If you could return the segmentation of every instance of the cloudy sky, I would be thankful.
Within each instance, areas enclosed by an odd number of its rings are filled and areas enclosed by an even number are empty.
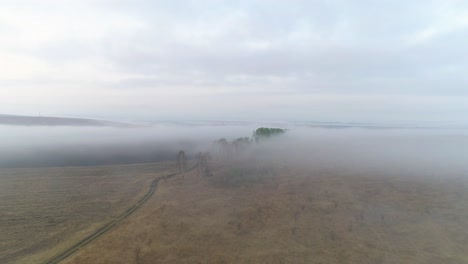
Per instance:
[[[468,123],[468,1],[462,1],[345,0],[317,1],[198,1],[40,0],[0,0],[0,113],[13,114],[88,117],[122,120],[234,120],[323,121],[401,123]]]

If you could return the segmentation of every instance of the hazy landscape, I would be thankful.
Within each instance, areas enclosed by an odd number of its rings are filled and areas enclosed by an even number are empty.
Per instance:
[[[236,168],[214,168],[212,179],[202,178],[194,172],[188,173],[182,182],[176,178],[162,184],[157,195],[143,208],[93,245],[86,247],[64,263],[281,263],[464,263],[468,261],[467,249],[468,236],[465,231],[468,224],[466,203],[468,198],[466,194],[467,181],[460,179],[443,183],[411,178],[376,177],[370,174],[355,174],[349,171],[303,169],[280,166],[253,165],[256,169],[242,167],[237,164]],[[228,170],[246,170],[245,179],[235,184],[223,184],[221,178],[237,173]]]
[[[83,167],[18,169],[0,169],[0,228],[1,238],[0,263],[41,263],[85,237],[122,213],[140,198],[147,190],[154,176],[169,171],[174,166],[170,163],[160,163],[143,165]]]
[[[62,128],[51,130],[46,126],[25,130],[16,126],[3,126],[5,136],[8,129],[16,131],[15,141],[9,140],[3,150],[22,149],[13,156],[17,163],[2,163],[5,168],[0,169],[1,263],[125,263],[464,263],[468,261],[468,236],[465,231],[468,226],[468,180],[465,153],[468,146],[468,133],[459,129],[386,129],[350,128],[336,129],[288,125],[285,134],[266,138],[255,136],[253,127],[245,124],[215,125],[166,125],[131,128]],[[176,163],[176,156],[181,149],[188,155],[184,170]],[[175,176],[159,181],[153,193],[148,194],[154,180],[171,174]]]
[[[128,124],[101,120],[78,118],[50,117],[44,116],[30,116],[12,115],[8,115],[0,114],[0,125],[21,126],[69,126],[74,127],[78,126],[91,127],[96,127],[109,126],[114,127],[131,126],[131,124]]]
[[[468,1],[452,0],[409,1],[277,0],[156,0],[0,0],[0,264],[185,264],[468,264]]]

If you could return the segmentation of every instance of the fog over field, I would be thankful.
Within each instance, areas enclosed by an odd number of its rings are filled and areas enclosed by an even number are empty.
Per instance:
[[[414,175],[432,177],[454,177],[467,176],[468,166],[466,162],[468,145],[468,131],[464,130],[396,129],[362,129],[352,128],[350,129],[299,129],[289,131],[286,137],[278,139],[276,143],[264,145],[268,150],[269,155],[282,159],[288,164],[322,168],[330,170],[347,171],[354,173],[360,173],[371,172],[380,175]]]
[[[152,127],[119,128],[109,127],[33,127],[1,126],[0,135],[4,141],[1,150],[0,166],[7,167],[63,166],[97,165],[108,164],[121,164],[151,162],[173,160],[180,149],[184,149],[189,153],[204,149],[214,139],[215,135],[224,130],[220,135],[231,136],[233,137],[251,133],[250,129],[246,128],[226,127],[221,128],[156,126]]]
[[[255,145],[248,155],[258,158],[266,158],[270,161],[332,169],[337,168],[355,171],[372,171],[381,174],[391,174],[406,173],[445,177],[467,175],[468,166],[466,162],[468,145],[468,131],[460,129],[386,129],[348,128],[338,129],[285,125],[288,130],[285,136]],[[37,127],[1,126],[0,133],[3,143],[0,152],[0,166],[7,167],[81,166],[92,165],[141,163],[174,160],[177,152],[182,149],[192,158],[196,152],[212,151],[212,142],[217,139],[224,138],[231,140],[241,137],[250,137],[257,125],[253,123],[248,125],[238,124],[221,125],[205,124],[197,124],[163,124],[148,126],[119,128],[111,127]]]
[[[452,0],[409,1],[395,0],[373,1],[310,0],[280,1],[248,0],[227,1],[145,0],[0,0],[0,263],[138,263],[293,263],[452,264],[468,263],[468,5],[468,1]]]

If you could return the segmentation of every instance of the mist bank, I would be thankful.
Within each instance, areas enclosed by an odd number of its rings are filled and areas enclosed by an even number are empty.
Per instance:
[[[341,129],[317,128],[290,125],[281,127],[287,129],[287,134],[259,143],[252,143],[250,147],[240,154],[245,158],[252,160],[263,160],[280,164],[309,167],[318,170],[340,170],[341,172],[386,174],[390,173],[409,174],[422,174],[431,176],[468,176],[468,130],[394,129],[374,129],[352,128]],[[254,129],[259,128],[258,124],[240,125],[183,125],[165,124],[146,127],[33,127],[0,126],[0,136],[2,143],[0,150],[0,167],[86,166],[97,165],[141,163],[175,160],[178,150],[184,150],[189,158],[200,152],[213,151],[212,145],[215,140],[225,137],[228,141],[241,137],[251,137]]]
[[[243,121],[199,120],[171,121],[153,121],[149,120],[134,122],[136,121],[127,122],[103,120],[98,119],[63,117],[39,116],[11,115],[0,114],[0,125],[15,126],[42,126],[67,127],[71,126],[84,127],[134,127],[158,125],[177,126],[242,126],[253,127],[257,126],[276,127],[286,127],[291,126],[309,128],[346,129],[352,128],[375,129],[468,129],[468,126],[454,123],[368,123],[346,122],[330,122],[317,121],[301,122],[279,121]]]
[[[6,115],[0,114],[0,125],[15,126],[59,126],[98,127],[108,126],[113,127],[125,127],[134,126],[134,125],[126,123],[102,120],[79,118],[57,117],[35,116]]]
[[[250,134],[253,128],[248,126],[197,126],[175,125],[162,125],[131,127],[69,127],[65,126],[53,127],[43,126],[39,127],[5,126],[0,126],[0,136],[2,143],[0,150],[0,167],[46,167],[102,165],[156,162],[174,160],[179,150],[184,150],[190,157],[200,151],[206,151],[212,142],[221,135],[228,137],[236,137]]]
[[[403,176],[407,175],[437,178],[456,177],[468,178],[468,130],[395,129],[387,130],[352,129],[299,129],[290,129],[285,136],[276,138],[265,144],[260,144],[250,150],[249,154],[254,158],[291,166],[299,166],[325,172],[348,174],[354,174]]]

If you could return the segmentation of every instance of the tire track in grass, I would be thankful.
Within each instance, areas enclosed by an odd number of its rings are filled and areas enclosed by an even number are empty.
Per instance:
[[[44,263],[50,264],[54,264],[58,263],[62,261],[76,252],[81,248],[87,245],[99,237],[104,234],[117,225],[123,220],[129,216],[139,208],[146,202],[151,198],[156,191],[159,181],[168,179],[180,174],[181,173],[174,173],[156,178],[152,181],[150,188],[146,194],[136,203],[128,209],[115,219],[106,224],[98,230],[93,233],[89,235],[66,250],[58,255],[47,261]],[[190,171],[196,168],[196,166],[194,166],[185,171],[186,172]]]

